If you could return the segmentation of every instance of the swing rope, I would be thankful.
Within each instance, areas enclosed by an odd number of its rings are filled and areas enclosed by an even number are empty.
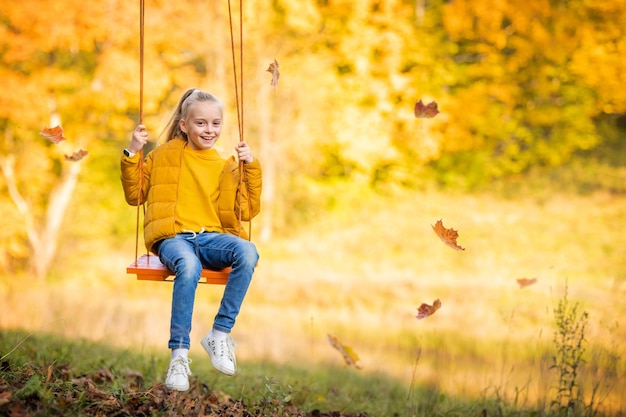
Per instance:
[[[243,11],[242,0],[239,1],[239,74],[240,72],[239,83],[237,76],[237,67],[235,55],[235,43],[233,31],[233,21],[231,4],[231,0],[228,0],[229,23],[231,46],[231,52],[233,67],[233,71],[238,125],[239,137],[240,142],[244,142],[244,99],[243,95],[244,91],[243,68]],[[241,201],[245,172],[243,165],[243,161],[239,160],[239,170],[240,174],[239,179],[239,208],[238,235],[241,235],[242,206]],[[251,222],[249,222],[248,240],[252,240]],[[249,209],[250,213],[250,202],[248,199]]]
[[[239,66],[240,77],[238,81],[235,53],[235,44],[233,32],[233,21],[231,9],[231,1],[228,0],[231,45],[237,114],[239,138],[242,143],[244,139],[243,83],[243,16],[242,0],[239,1],[240,14],[239,19],[239,41],[240,45]],[[140,217],[142,208],[145,216],[145,206],[142,193],[144,178],[143,174],[144,152],[142,148],[139,152],[138,172],[139,170],[135,240],[135,259],[133,271],[137,272],[143,268],[139,264],[139,239]],[[144,21],[145,11],[145,0],[140,0],[140,55],[139,124],[143,124],[144,71],[144,55],[145,25]],[[214,277],[214,274],[220,274],[220,271],[203,270],[203,276],[207,279],[207,283],[215,283],[224,284],[226,280],[222,277]],[[245,171],[243,167],[243,161],[239,161],[239,189],[243,190]],[[168,274],[166,269],[161,273],[153,275],[153,271],[143,279],[165,279]],[[242,203],[242,191],[239,191],[239,220],[238,224],[239,234],[241,233]],[[251,239],[251,223],[250,221],[248,239]],[[149,269],[149,260],[150,254],[148,250],[146,255]],[[250,210],[250,201],[248,201],[249,206]],[[160,270],[164,269],[156,267]]]
[[[229,0],[228,1],[229,21],[232,59],[233,65],[233,70],[235,93],[239,135],[240,141],[244,141],[244,133],[243,129],[244,125],[243,112],[243,52],[242,19],[242,0],[239,1],[240,13],[240,17],[239,21],[240,29],[239,37],[240,49],[240,66],[241,100],[241,105],[240,107],[239,90],[239,85],[237,77],[237,68],[235,54],[235,48],[233,30],[233,23],[231,7],[231,1]]]
[[[143,124],[143,110],[144,76],[144,26],[145,4],[145,0],[140,0],[140,87],[139,91],[140,95],[139,102],[139,124]],[[137,200],[136,223],[135,256],[135,265],[138,261],[139,245],[140,210],[143,206],[145,217],[145,207],[142,201],[143,177],[143,147],[140,151],[138,169],[139,173],[138,190]],[[147,255],[149,256],[149,250]]]

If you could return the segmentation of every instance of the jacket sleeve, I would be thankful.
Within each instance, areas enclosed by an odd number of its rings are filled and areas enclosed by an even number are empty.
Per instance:
[[[257,158],[251,163],[243,163],[244,173],[242,184],[242,187],[237,190],[237,194],[235,202],[235,213],[239,216],[240,209],[239,204],[240,199],[239,196],[240,192],[242,197],[241,218],[242,221],[251,221],[260,211],[261,203],[262,181],[262,172],[260,163]]]
[[[150,175],[152,163],[152,158],[150,153],[141,164],[142,152],[130,157],[122,156],[121,163],[121,180],[126,202],[132,206],[137,206],[146,201],[149,185]],[[141,190],[139,182],[140,175],[143,175]]]

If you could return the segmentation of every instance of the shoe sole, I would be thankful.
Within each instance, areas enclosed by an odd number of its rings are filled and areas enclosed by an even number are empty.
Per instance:
[[[189,389],[189,385],[183,386],[178,386],[165,384],[166,388],[170,390],[173,390],[181,392],[188,391]]]
[[[226,369],[220,366],[214,361],[212,353],[207,341],[205,337],[201,341],[202,346],[209,356],[210,357],[212,366],[220,372],[228,376],[232,376],[235,375],[236,371],[237,370],[233,371]]]

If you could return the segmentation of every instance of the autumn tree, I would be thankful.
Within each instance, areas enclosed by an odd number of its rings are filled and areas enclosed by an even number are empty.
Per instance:
[[[302,119],[305,137],[317,137],[309,153],[316,163],[308,165],[307,175],[324,180],[330,178],[369,181],[373,184],[399,182],[410,186],[421,178],[434,175],[443,182],[458,181],[466,185],[527,171],[531,166],[562,166],[577,152],[592,149],[607,140],[599,129],[599,123],[624,113],[624,89],[620,88],[624,72],[624,5],[618,1],[595,2],[534,0],[529,3],[459,1],[337,1],[277,3],[275,26],[282,28],[284,50],[293,51],[299,73],[290,73],[298,85],[307,85],[307,80],[314,80],[315,87],[305,95],[294,97],[292,112],[298,118],[304,111],[312,123]],[[438,100],[443,111],[441,117],[428,123],[414,120],[411,110],[414,102],[421,98]],[[303,56],[297,53],[298,39],[306,38],[311,52]],[[300,138],[300,146],[309,146],[305,138]]]
[[[84,2],[70,1],[63,5],[56,3],[52,7],[67,6],[67,10],[58,10],[56,23],[51,24],[47,14],[32,12],[42,5],[36,1],[26,1],[2,7],[0,29],[2,42],[0,75],[5,91],[12,91],[0,97],[0,124],[3,129],[3,141],[0,151],[0,158],[5,188],[22,221],[11,224],[6,238],[14,243],[3,248],[2,260],[5,268],[17,267],[25,261],[37,278],[43,278],[54,257],[65,212],[68,206],[81,169],[81,163],[65,164],[62,151],[36,133],[52,124],[67,125],[66,135],[72,138],[75,146],[87,147],[93,133],[83,125],[78,127],[76,121],[86,122],[98,119],[91,104],[98,87],[93,77],[99,56],[98,46],[106,37],[108,30],[105,24],[97,24],[108,16],[100,8]]]
[[[574,152],[593,148],[603,141],[597,122],[601,117],[624,113],[626,109],[626,96],[616,83],[622,82],[626,65],[621,58],[626,50],[624,27],[626,8],[618,1],[601,2],[532,0],[522,3],[501,1],[484,3],[468,0],[449,2],[443,8],[443,23],[446,35],[455,47],[451,56],[458,69],[450,85],[450,100],[445,109],[450,116],[446,124],[441,126],[441,155],[436,164],[444,176],[455,168],[467,176],[474,176],[473,182],[526,171],[531,166],[554,166],[566,163]],[[603,74],[604,82],[599,82],[599,73]]]

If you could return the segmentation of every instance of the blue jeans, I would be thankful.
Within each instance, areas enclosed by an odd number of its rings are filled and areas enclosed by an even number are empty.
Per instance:
[[[164,239],[158,248],[160,261],[175,274],[173,288],[169,348],[190,348],[190,336],[194,303],[196,290],[203,268],[218,269],[232,267],[222,298],[218,312],[214,320],[213,329],[229,333],[233,327],[251,280],[254,270],[259,258],[255,245],[249,241],[230,234],[222,233],[181,233],[172,238]]]

